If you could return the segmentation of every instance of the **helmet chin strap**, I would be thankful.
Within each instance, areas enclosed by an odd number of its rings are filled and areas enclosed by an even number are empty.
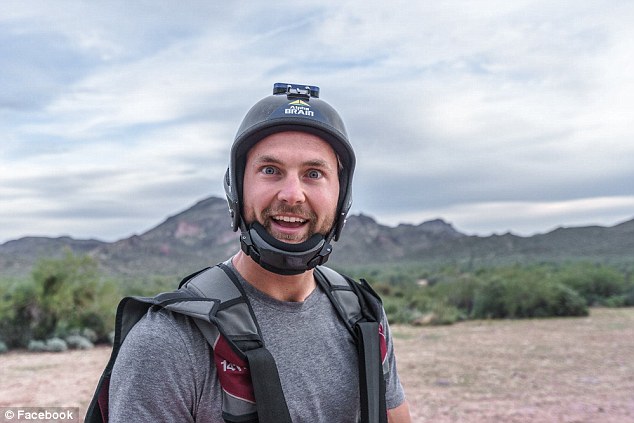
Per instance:
[[[263,268],[274,273],[282,275],[294,275],[302,273],[326,262],[332,250],[330,242],[321,234],[316,234],[304,242],[295,244],[280,241],[269,234],[260,222],[254,222],[247,228],[242,228],[240,239],[242,251],[248,255]]]

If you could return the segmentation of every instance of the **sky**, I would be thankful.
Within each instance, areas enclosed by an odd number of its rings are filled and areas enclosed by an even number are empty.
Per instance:
[[[113,241],[144,232],[208,196],[223,197],[222,176],[227,166],[229,149],[244,114],[256,101],[271,94],[274,82],[319,85],[322,97],[341,113],[357,155],[352,214],[364,213],[389,226],[442,218],[461,232],[485,236],[510,232],[524,237],[563,226],[614,225],[634,217],[634,5],[630,0],[523,1],[488,0],[427,2],[397,1],[278,1],[274,2],[150,1],[54,1],[4,0],[0,5],[0,243],[26,236],[67,236]]]

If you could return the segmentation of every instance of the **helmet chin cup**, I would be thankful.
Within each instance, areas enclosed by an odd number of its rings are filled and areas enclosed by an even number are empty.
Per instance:
[[[263,268],[274,273],[282,275],[294,275],[302,273],[326,262],[332,250],[331,245],[322,234],[315,234],[309,239],[301,243],[295,244],[282,242],[270,235],[260,223],[254,221],[247,230],[242,231],[240,238],[242,251],[248,255]]]

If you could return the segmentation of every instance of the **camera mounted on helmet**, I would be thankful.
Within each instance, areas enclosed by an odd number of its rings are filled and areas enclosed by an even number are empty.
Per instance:
[[[342,119],[334,108],[319,98],[319,87],[314,86],[280,83],[275,83],[272,95],[264,98],[258,102],[248,111],[239,128],[231,149],[229,166],[225,175],[224,184],[234,231],[241,230],[241,249],[264,268],[279,274],[298,274],[326,262],[332,249],[330,242],[339,238],[352,202],[352,192],[351,185],[356,159]],[[257,142],[274,133],[286,131],[302,131],[318,136],[328,143],[334,150],[341,164],[339,175],[339,184],[340,188],[337,206],[337,212],[333,226],[327,236],[319,235],[323,240],[316,241],[312,238],[300,244],[285,243],[274,238],[259,224],[247,225],[242,216],[243,207],[242,188],[247,153]]]
[[[294,84],[278,83],[274,83],[273,93],[274,95],[285,94],[288,96],[294,96],[310,98],[319,98],[319,93],[320,89],[316,86],[305,86]]]

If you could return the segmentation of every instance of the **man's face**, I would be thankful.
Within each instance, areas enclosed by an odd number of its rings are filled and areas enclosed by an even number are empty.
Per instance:
[[[257,221],[263,225],[272,236],[281,241],[292,243],[304,242],[316,233],[327,234],[333,226],[339,194],[338,161],[334,151],[329,144],[317,136],[302,132],[279,132],[264,138],[251,148],[247,154],[243,184],[244,217],[247,224]]]

